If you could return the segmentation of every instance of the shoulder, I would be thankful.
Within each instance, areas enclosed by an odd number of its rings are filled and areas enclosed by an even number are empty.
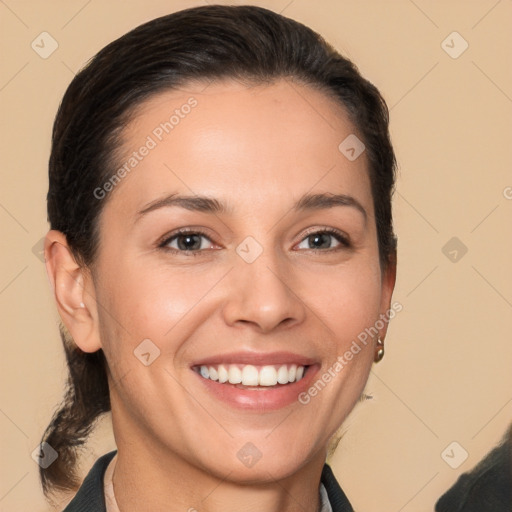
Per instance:
[[[106,468],[116,453],[115,450],[104,455],[97,460],[87,475],[75,496],[67,506],[63,512],[106,512],[104,493],[103,479]]]
[[[331,467],[326,463],[323,468],[321,477],[321,481],[325,488],[326,489],[330,504],[333,512],[353,512],[353,509],[345,494],[341,488],[332,471]]]
[[[483,460],[478,463],[474,469],[460,476],[456,482],[436,503],[436,512],[479,512],[483,510],[491,510],[495,512],[507,512],[512,510],[512,424],[500,445],[493,449]]]

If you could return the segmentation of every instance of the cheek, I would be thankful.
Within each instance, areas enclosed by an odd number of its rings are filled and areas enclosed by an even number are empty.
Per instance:
[[[297,397],[299,402],[303,407],[302,414],[314,418],[322,418],[319,427],[319,438],[324,442],[334,434],[358,401],[365,387],[373,361],[373,345],[371,329],[379,318],[380,310],[380,267],[370,264],[359,267],[342,268],[328,275],[317,275],[311,290],[309,305],[312,311],[320,318],[325,338],[322,348],[325,357],[322,366],[307,390]],[[309,284],[314,282],[308,278]]]
[[[107,358],[118,361],[125,358],[124,364],[134,364],[133,352],[143,340],[149,339],[163,352],[171,356],[178,351],[181,341],[177,338],[186,339],[192,320],[196,323],[202,320],[198,317],[204,309],[201,302],[206,292],[212,288],[222,275],[222,271],[216,270],[199,275],[191,269],[172,269],[160,266],[138,265],[132,261],[118,261],[116,265],[103,272],[98,287],[99,316],[102,342]]]
[[[310,298],[308,305],[318,313],[323,321],[339,344],[338,351],[343,349],[344,345],[355,339],[370,326],[374,325],[379,316],[382,293],[380,267],[372,262],[358,266],[341,268],[337,271],[313,276],[308,281],[309,293],[307,294]]]

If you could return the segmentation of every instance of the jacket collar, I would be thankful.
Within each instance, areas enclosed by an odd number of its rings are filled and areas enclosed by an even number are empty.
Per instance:
[[[98,459],[84,480],[76,495],[64,510],[63,512],[106,512],[104,493],[103,479],[106,468],[116,453],[115,450],[104,455]],[[329,465],[325,464],[322,471],[321,480],[326,489],[333,512],[354,512],[346,496],[337,481]]]

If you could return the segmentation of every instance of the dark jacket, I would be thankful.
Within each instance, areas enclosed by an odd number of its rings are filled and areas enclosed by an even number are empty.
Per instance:
[[[76,495],[68,505],[63,512],[106,512],[104,493],[103,479],[105,470],[117,451],[113,451],[99,458],[94,465],[84,480]],[[344,493],[335,478],[330,467],[325,463],[322,473],[321,480],[326,489],[333,512],[353,512],[353,509]]]
[[[435,512],[512,512],[512,424],[508,430],[500,445],[487,454],[483,460],[478,463],[474,469],[461,475],[456,482],[437,502],[435,508]]]

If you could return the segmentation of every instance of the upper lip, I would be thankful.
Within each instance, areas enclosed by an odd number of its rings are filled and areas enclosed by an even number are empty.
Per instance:
[[[277,352],[264,353],[260,352],[234,352],[216,355],[200,359],[193,363],[191,366],[203,366],[223,364],[240,364],[263,365],[295,364],[302,366],[309,366],[316,362],[314,359],[298,354],[282,351]]]

